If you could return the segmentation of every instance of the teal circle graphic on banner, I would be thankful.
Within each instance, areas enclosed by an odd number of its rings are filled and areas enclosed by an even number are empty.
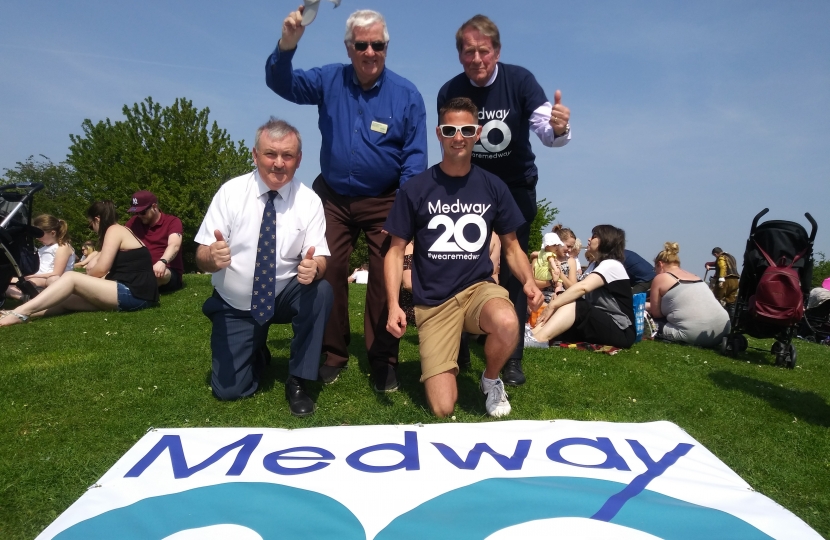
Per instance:
[[[215,525],[234,524],[249,528],[266,540],[285,538],[366,539],[364,529],[352,512],[332,498],[315,492],[277,484],[234,482],[193,489],[188,491],[144,499],[129,506],[112,510],[79,523],[55,536],[60,540],[164,538],[178,532]],[[433,540],[481,540],[505,528],[536,520],[565,517],[590,518],[613,496],[624,488],[625,484],[603,480],[574,477],[528,477],[487,479],[440,495],[399,516],[376,536],[376,540],[399,540],[429,538]],[[769,536],[733,515],[646,490],[627,502],[608,522],[640,531],[668,540],[686,540],[704,538],[728,538],[738,540],[770,540]]]
[[[85,540],[118,538],[119,540],[160,539],[185,530],[224,524],[240,525],[255,531],[265,540],[281,538],[334,538],[348,540],[365,540],[365,532],[354,514],[334,499],[316,492],[270,483],[233,482],[192,489],[187,491],[144,499],[126,507],[115,509],[77,524],[55,536],[58,540]]]
[[[536,520],[564,517],[592,518],[608,499],[622,490],[626,484],[603,480],[575,477],[528,477],[488,479],[445,493],[422,504],[397,518],[376,536],[375,540],[428,538],[432,540],[480,540],[508,527]],[[686,540],[706,538],[729,538],[733,540],[772,540],[769,536],[731,514],[687,502],[651,491],[645,490],[627,502],[609,522],[653,535],[666,540]]]

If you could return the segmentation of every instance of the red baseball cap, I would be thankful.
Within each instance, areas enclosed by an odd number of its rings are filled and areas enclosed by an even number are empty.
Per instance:
[[[150,191],[143,190],[133,194],[132,199],[132,205],[128,210],[129,213],[137,213],[142,212],[153,204],[158,203],[157,197]]]

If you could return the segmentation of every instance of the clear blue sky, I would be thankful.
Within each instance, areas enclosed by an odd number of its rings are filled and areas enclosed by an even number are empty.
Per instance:
[[[345,19],[354,9],[373,8],[386,15],[391,39],[387,66],[416,84],[426,101],[429,129],[436,125],[435,98],[440,85],[460,71],[453,35],[462,22],[478,12],[490,16],[500,27],[503,45],[501,60],[530,68],[550,97],[558,87],[572,112],[573,141],[563,149],[549,149],[534,143],[540,172],[539,193],[560,210],[560,220],[585,240],[594,224],[611,223],[627,230],[629,247],[650,260],[667,240],[680,242],[683,266],[699,274],[715,244],[741,257],[752,217],[765,206],[771,208],[770,218],[806,222],[802,214],[809,210],[820,224],[816,250],[830,253],[830,1],[772,2],[557,2],[538,0],[414,1],[344,0],[337,10],[327,1],[301,41],[294,65],[303,68],[348,61],[343,44]],[[296,124],[304,135],[305,157],[299,174],[308,184],[318,174],[319,138],[316,107],[290,105],[264,85],[264,61],[276,44],[283,19],[299,1],[166,1],[78,0],[70,2],[4,1],[0,5],[0,171],[38,153],[60,162],[83,120],[121,119],[121,107],[151,97],[166,106],[181,96],[211,110],[211,119],[250,146],[256,127],[273,114]],[[430,165],[441,159],[438,144],[430,139]]]

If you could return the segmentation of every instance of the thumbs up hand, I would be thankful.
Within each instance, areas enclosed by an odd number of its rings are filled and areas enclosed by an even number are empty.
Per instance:
[[[561,103],[561,98],[562,94],[560,90],[556,90],[554,97],[554,103],[552,110],[550,121],[550,124],[556,136],[562,136],[567,132],[570,115],[570,109]]]
[[[210,254],[217,269],[224,269],[231,265],[231,251],[220,230],[215,230],[214,234],[216,241],[210,245]]]
[[[314,259],[315,247],[311,246],[308,250],[304,258],[303,258],[298,266],[298,280],[300,284],[308,285],[314,281],[318,274],[318,265],[316,260]]]

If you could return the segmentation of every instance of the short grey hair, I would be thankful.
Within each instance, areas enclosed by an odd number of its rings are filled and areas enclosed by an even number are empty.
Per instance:
[[[268,122],[267,122],[256,130],[255,146],[258,150],[259,139],[263,132],[267,132],[268,137],[272,140],[281,139],[293,133],[296,137],[298,141],[298,151],[302,152],[302,138],[296,127],[281,119],[271,116]]]
[[[366,28],[379,23],[383,26],[383,38],[384,42],[389,42],[389,35],[384,17],[378,12],[371,10],[358,10],[350,15],[346,23],[345,41],[349,43],[354,42],[354,28]]]

